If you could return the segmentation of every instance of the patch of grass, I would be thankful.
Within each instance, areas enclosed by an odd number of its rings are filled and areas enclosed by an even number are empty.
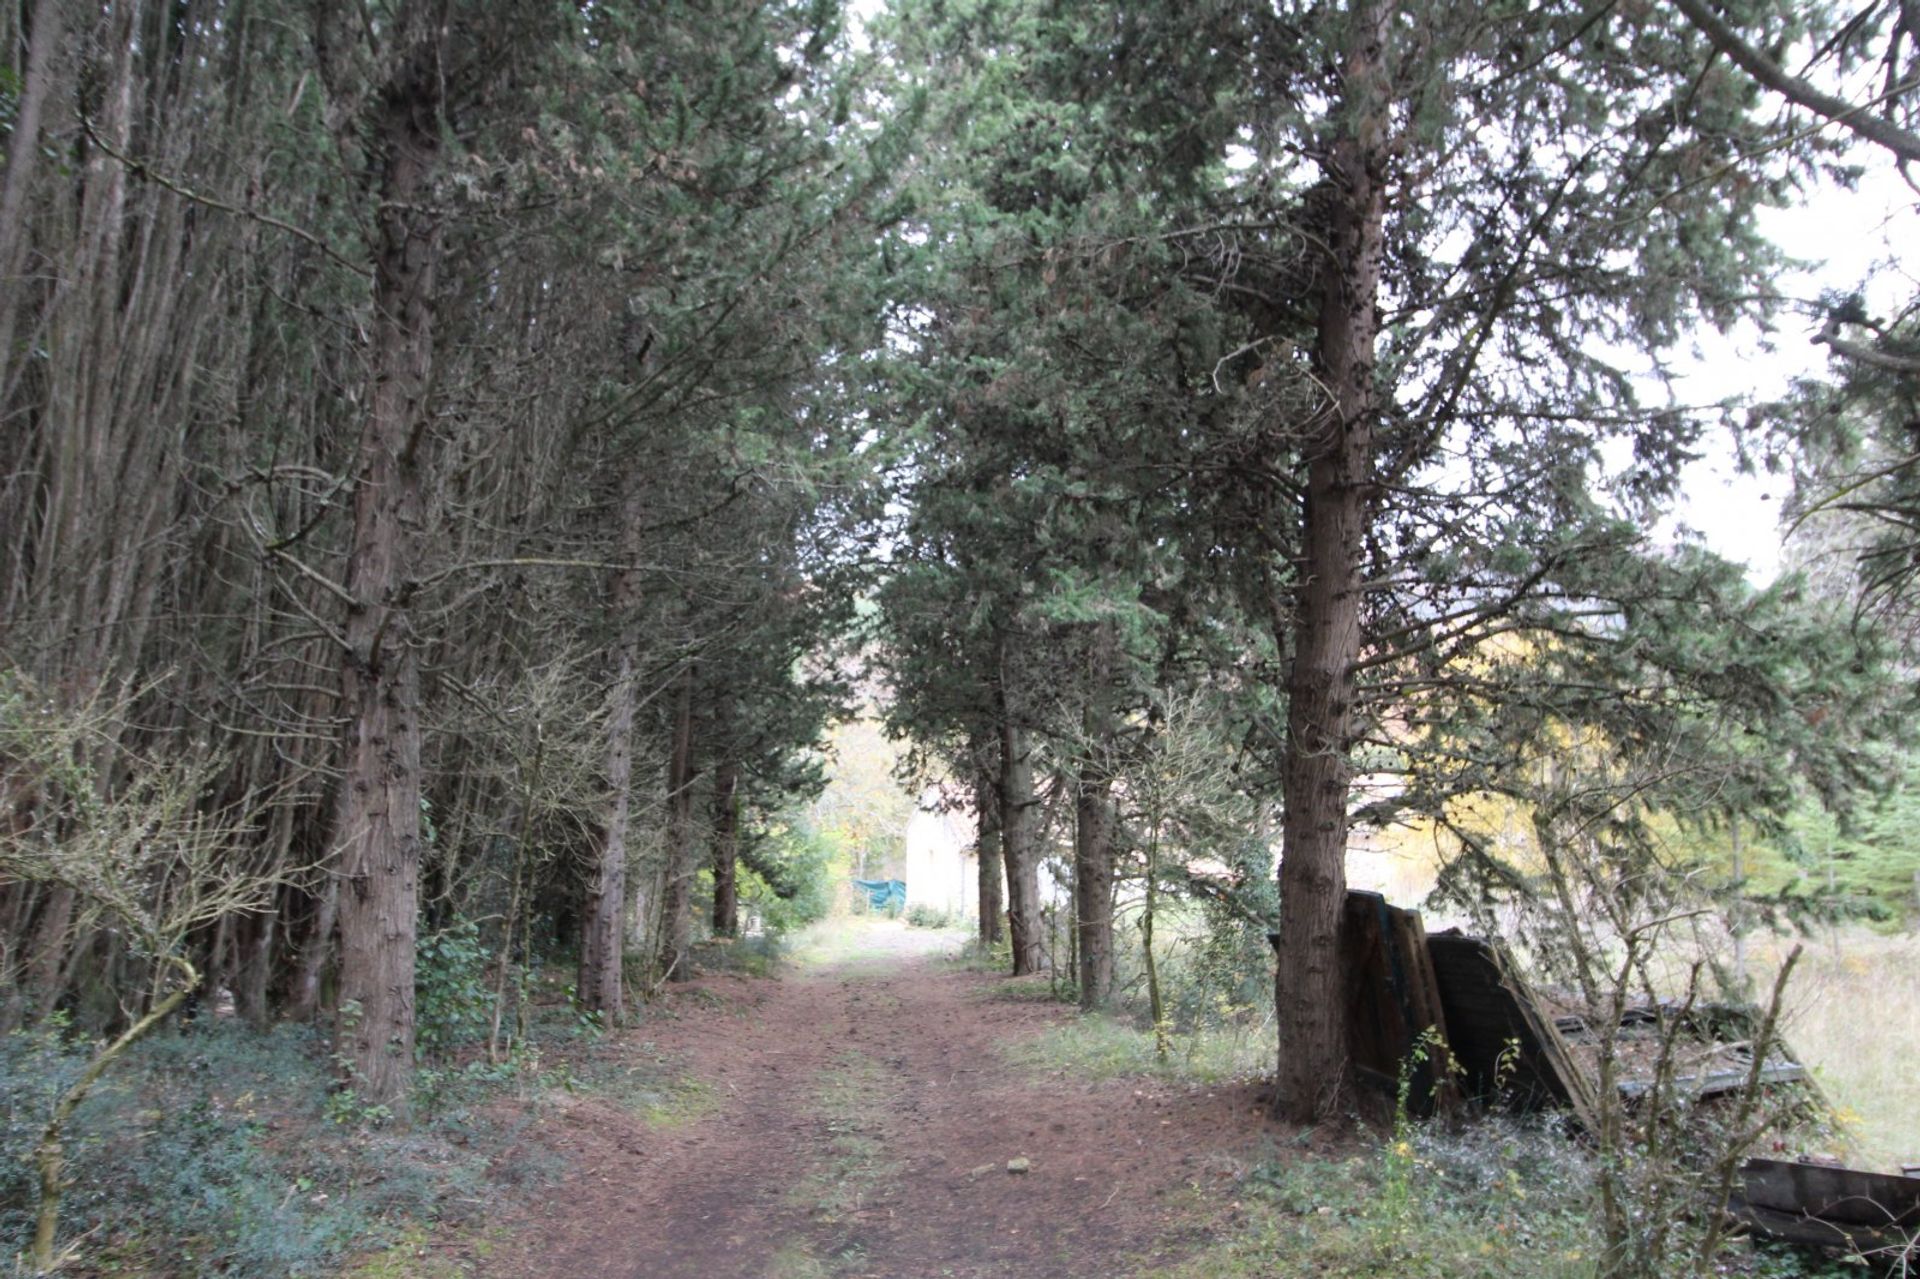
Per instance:
[[[1269,1036],[1236,1028],[1206,1028],[1173,1036],[1172,1050],[1164,1063],[1156,1057],[1154,1035],[1125,1019],[1099,1014],[1085,1014],[1000,1050],[1011,1063],[1036,1070],[1066,1074],[1078,1079],[1106,1079],[1148,1075],[1195,1082],[1215,1082],[1269,1072],[1277,1051]]]
[[[460,1279],[473,1273],[472,1265],[465,1256],[447,1251],[448,1247],[465,1247],[435,1237],[422,1227],[412,1227],[387,1247],[355,1259],[341,1272],[340,1279]]]
[[[882,1065],[859,1051],[847,1050],[818,1077],[811,1111],[823,1131],[823,1153],[814,1169],[790,1191],[790,1201],[806,1207],[820,1221],[832,1225],[859,1208],[867,1193],[896,1172],[899,1164],[888,1155],[884,1117],[893,1094],[892,1081]]]
[[[1881,936],[1861,928],[1849,928],[1808,943],[1789,989],[1790,1012],[1784,1035],[1803,1063],[1809,1065],[1858,1146],[1853,1157],[1863,1166],[1891,1171],[1898,1160],[1920,1158],[1920,1073],[1913,1064],[1920,1059],[1920,935]]]
[[[785,934],[767,932],[753,937],[731,938],[712,938],[697,944],[693,949],[693,967],[703,973],[722,973],[761,978],[772,976],[787,957],[790,942]]]
[[[895,970],[904,958],[953,953],[971,936],[963,930],[912,928],[900,921],[870,916],[844,915],[823,919],[790,936],[789,958],[796,967],[853,975],[877,975]]]
[[[817,1257],[805,1242],[789,1242],[780,1246],[769,1260],[763,1279],[830,1279],[840,1271],[840,1267]]]
[[[1348,1159],[1276,1158],[1255,1165],[1236,1192],[1238,1226],[1219,1243],[1178,1266],[1140,1272],[1166,1279],[1254,1279],[1277,1275],[1337,1275],[1352,1279],[1396,1279],[1411,1275],[1454,1279],[1586,1279],[1593,1274],[1597,1252],[1587,1213],[1586,1173],[1576,1151],[1555,1133],[1492,1124],[1462,1138],[1422,1129]]]
[[[720,1102],[711,1085],[696,1079],[682,1079],[674,1082],[663,1090],[642,1092],[637,1100],[636,1110],[649,1126],[659,1128],[675,1128],[690,1125],[716,1112],[720,1107]]]
[[[610,1035],[578,1049],[571,1057],[564,1085],[568,1092],[589,1093],[626,1109],[654,1128],[677,1128],[697,1122],[718,1110],[721,1103],[711,1084],[694,1076],[651,1041]]]
[[[1224,1215],[1231,1225],[1209,1231],[1217,1241],[1176,1265],[1141,1268],[1135,1279],[1270,1279],[1274,1276],[1321,1275],[1358,1279],[1594,1279],[1602,1264],[1591,1159],[1555,1118],[1495,1116],[1455,1129],[1436,1124],[1413,1124],[1347,1158],[1270,1156],[1242,1175],[1225,1205],[1215,1189],[1199,1207],[1217,1223]],[[1733,1240],[1712,1260],[1711,1273],[1748,1279],[1829,1279],[1870,1273],[1833,1255]],[[1672,1273],[1692,1273],[1677,1256]]]
[[[835,969],[854,964],[871,961],[884,953],[874,940],[875,931],[888,926],[888,922],[868,917],[834,916],[811,924],[791,936],[788,957],[797,967]]]

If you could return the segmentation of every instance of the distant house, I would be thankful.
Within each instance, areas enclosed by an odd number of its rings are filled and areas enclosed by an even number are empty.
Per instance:
[[[930,786],[921,794],[919,807],[908,822],[905,837],[905,868],[908,908],[926,906],[958,916],[977,918],[977,857],[973,847],[974,825],[970,810],[962,806],[939,811],[948,800],[939,787]]]

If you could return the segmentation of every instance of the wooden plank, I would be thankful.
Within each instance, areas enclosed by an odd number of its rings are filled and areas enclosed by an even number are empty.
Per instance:
[[[1345,899],[1341,948],[1346,983],[1349,1058],[1362,1079],[1386,1081],[1384,1092],[1395,1095],[1402,1070],[1409,1070],[1409,1108],[1419,1115],[1431,1115],[1437,1106],[1451,1106],[1458,1099],[1439,1054],[1429,1053],[1425,1061],[1411,1061],[1417,1039],[1431,1027],[1445,1040],[1446,1026],[1418,913],[1392,906],[1381,894],[1354,890]]]
[[[1877,1228],[1920,1230],[1920,1180],[1830,1165],[1752,1158],[1741,1167],[1742,1199],[1749,1204],[1781,1212],[1807,1214],[1831,1221]]]
[[[1535,1006],[1531,996],[1517,993],[1510,963],[1503,964],[1499,951],[1482,939],[1447,931],[1428,937],[1427,946],[1452,1049],[1461,1066],[1464,1086],[1470,1096],[1526,1109],[1555,1105],[1572,1107],[1584,1123],[1592,1124],[1594,1111],[1589,1089],[1579,1074],[1563,1069],[1567,1054],[1558,1032]]]
[[[1892,1231],[1876,1230],[1853,1223],[1841,1223],[1799,1213],[1785,1212],[1744,1202],[1737,1197],[1727,1205],[1729,1213],[1752,1231],[1786,1242],[1807,1246],[1856,1250],[1862,1253],[1875,1253],[1905,1247],[1914,1250],[1904,1236]],[[1910,1261],[1920,1262],[1920,1252],[1910,1257]]]
[[[1398,916],[1400,950],[1405,959],[1407,988],[1416,1036],[1432,1028],[1440,1040],[1428,1071],[1428,1086],[1433,1093],[1433,1109],[1451,1111],[1459,1106],[1461,1098],[1452,1063],[1451,1040],[1422,918],[1417,911],[1401,911]]]

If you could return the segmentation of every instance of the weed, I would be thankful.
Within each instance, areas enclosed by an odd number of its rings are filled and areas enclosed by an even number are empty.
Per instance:
[[[909,906],[904,915],[905,922],[911,927],[946,930],[965,926],[966,920],[962,913],[922,903]]]

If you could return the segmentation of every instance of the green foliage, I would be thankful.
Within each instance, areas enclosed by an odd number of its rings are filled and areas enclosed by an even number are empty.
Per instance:
[[[831,839],[815,833],[805,825],[775,820],[760,833],[750,858],[743,856],[738,885],[739,898],[743,911],[758,916],[765,931],[788,936],[826,917],[833,907],[835,887],[845,872],[844,859]]]
[[[1246,1212],[1240,1230],[1221,1245],[1171,1272],[1171,1279],[1251,1279],[1255,1275],[1320,1274],[1388,1279],[1415,1274],[1445,1279],[1590,1279],[1597,1255],[1587,1218],[1588,1170],[1577,1150],[1558,1132],[1493,1120],[1455,1133],[1420,1126],[1399,1134],[1368,1154],[1339,1159],[1281,1156],[1254,1166],[1239,1192]]]
[[[963,927],[967,920],[963,913],[923,903],[909,905],[904,916],[905,922],[910,926],[938,930]]]
[[[488,1146],[465,1135],[425,1127],[408,1134],[342,1128],[326,1121],[330,1070],[323,1039],[306,1027],[282,1026],[265,1035],[232,1023],[196,1023],[180,1033],[162,1033],[135,1046],[75,1114],[67,1144],[72,1185],[62,1209],[69,1234],[85,1237],[87,1257],[137,1273],[180,1279],[219,1273],[271,1279],[326,1275],[343,1255],[377,1241],[402,1217],[425,1220],[458,1215],[484,1175]],[[88,1059],[93,1047],[55,1023],[0,1039],[0,1250],[17,1255],[31,1234],[30,1168],[24,1161],[52,1100]]]
[[[482,1040],[489,1031],[494,996],[487,983],[487,970],[492,956],[482,943],[478,923],[461,919],[438,932],[422,936],[416,944],[415,987],[415,1033],[417,1057],[423,1064],[448,1060],[460,1047]]]

